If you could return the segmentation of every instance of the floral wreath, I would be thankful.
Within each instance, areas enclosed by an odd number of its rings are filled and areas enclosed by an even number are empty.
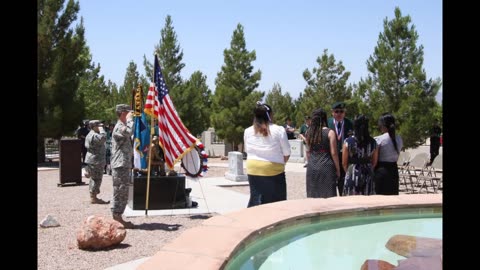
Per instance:
[[[193,168],[194,171],[190,171],[193,169],[187,168],[187,165],[185,165],[184,158],[186,158],[187,157],[182,158],[181,166],[185,171],[185,175],[194,178],[198,177],[202,177],[207,173],[208,169],[207,163],[208,161],[208,155],[205,150],[203,144],[199,141],[197,141],[197,143],[195,147],[190,153],[194,154],[194,149],[198,154],[200,164],[199,168]]]

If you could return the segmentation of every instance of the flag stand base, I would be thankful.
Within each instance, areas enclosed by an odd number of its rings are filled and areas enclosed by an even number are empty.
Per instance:
[[[179,174],[176,176],[151,176],[150,180],[149,195],[149,210],[171,209],[188,208],[187,198],[188,196],[185,186],[185,176]],[[133,185],[129,186],[128,206],[133,210],[145,210],[147,183],[147,175],[140,175],[138,176],[134,176]]]

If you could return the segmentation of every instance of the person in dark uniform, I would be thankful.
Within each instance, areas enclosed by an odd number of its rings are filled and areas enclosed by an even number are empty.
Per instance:
[[[76,130],[75,133],[78,139],[80,139],[81,143],[81,151],[82,165],[85,165],[85,158],[87,153],[87,149],[85,146],[85,140],[90,131],[89,126],[89,120],[84,120],[83,123],[83,125]]]
[[[290,117],[287,117],[286,120],[286,122],[284,126],[285,130],[286,131],[288,140],[292,140],[296,139],[295,134],[295,127],[292,123],[292,121]]]
[[[442,131],[440,127],[437,122],[433,125],[432,131],[431,129],[430,146],[430,164],[432,164],[436,156],[438,156],[439,152],[440,144],[441,146],[440,139],[441,133]]]
[[[353,124],[351,120],[345,117],[346,115],[346,104],[343,102],[337,102],[332,105],[331,111],[333,117],[329,118],[327,123],[329,128],[335,131],[336,136],[337,140],[337,148],[339,160],[342,160],[342,152],[344,140],[350,136],[353,132]],[[340,196],[343,196],[344,184],[345,172],[343,166],[340,166],[340,176],[337,181],[338,191]]]

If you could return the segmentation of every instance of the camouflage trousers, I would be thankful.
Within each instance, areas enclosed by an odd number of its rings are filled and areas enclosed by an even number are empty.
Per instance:
[[[113,214],[123,214],[127,204],[128,198],[128,189],[130,181],[131,175],[131,169],[127,168],[120,167],[112,169],[113,191],[113,204],[111,210]]]
[[[90,193],[95,194],[95,195],[100,193],[100,189],[102,182],[103,174],[104,170],[103,165],[92,164],[88,164],[87,168],[87,172],[90,174],[89,189]]]

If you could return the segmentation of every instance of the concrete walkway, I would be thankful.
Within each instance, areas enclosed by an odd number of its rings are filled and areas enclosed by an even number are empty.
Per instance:
[[[208,177],[208,172],[206,177],[198,180],[186,177],[186,187],[192,188],[191,196],[193,200],[198,202],[198,208],[177,209],[159,210],[149,210],[147,215],[180,215],[203,214],[213,212],[221,214],[237,210],[245,209],[248,203],[249,195],[222,188],[222,186],[229,186],[248,185],[248,181],[242,182],[238,182],[226,179],[225,177]],[[133,270],[149,258],[149,257],[139,259],[104,269],[106,270]],[[304,163],[287,162],[286,167],[286,171],[291,172],[305,172]],[[141,216],[145,215],[145,210],[133,210],[127,206],[124,213],[125,216]],[[228,168],[228,163],[210,163],[209,161],[208,166],[213,167],[223,167]]]
[[[221,214],[237,210],[245,209],[248,203],[249,195],[226,189],[221,187],[232,186],[248,186],[248,181],[235,181],[229,180],[224,177],[208,177],[208,172],[205,178],[194,178],[186,177],[185,187],[192,188],[191,196],[192,200],[198,202],[198,207],[196,208],[173,209],[159,210],[149,210],[147,214],[153,216],[160,215],[180,215],[203,214],[215,212]],[[291,172],[305,172],[306,169],[303,167],[303,163],[298,163],[288,162],[286,165],[286,171]],[[128,217],[139,216],[145,215],[145,210],[132,210],[127,204],[124,215]],[[223,167],[228,168],[228,163],[208,163],[208,166],[213,167]]]
[[[208,172],[205,178],[194,179],[186,177],[186,187],[192,188],[191,196],[193,201],[198,202],[198,208],[156,210],[149,210],[147,214],[153,216],[160,215],[186,215],[212,213],[224,214],[232,211],[244,209],[248,203],[249,195],[222,188],[224,186],[248,185],[248,181],[240,182],[229,180],[224,177],[208,177]],[[146,257],[107,268],[104,270],[130,270],[135,269],[150,257]],[[305,172],[304,164],[294,160],[287,162],[285,172]],[[127,204],[124,215],[128,217],[139,216],[145,215],[145,210],[132,210]],[[429,146],[421,146],[412,151],[412,156],[419,152],[425,152],[429,153]],[[208,167],[223,167],[228,168],[229,163],[219,163],[209,162]],[[59,168],[51,167],[38,167],[38,170],[54,170]],[[175,169],[178,171],[180,169],[178,164]],[[441,146],[440,153],[443,152]]]

